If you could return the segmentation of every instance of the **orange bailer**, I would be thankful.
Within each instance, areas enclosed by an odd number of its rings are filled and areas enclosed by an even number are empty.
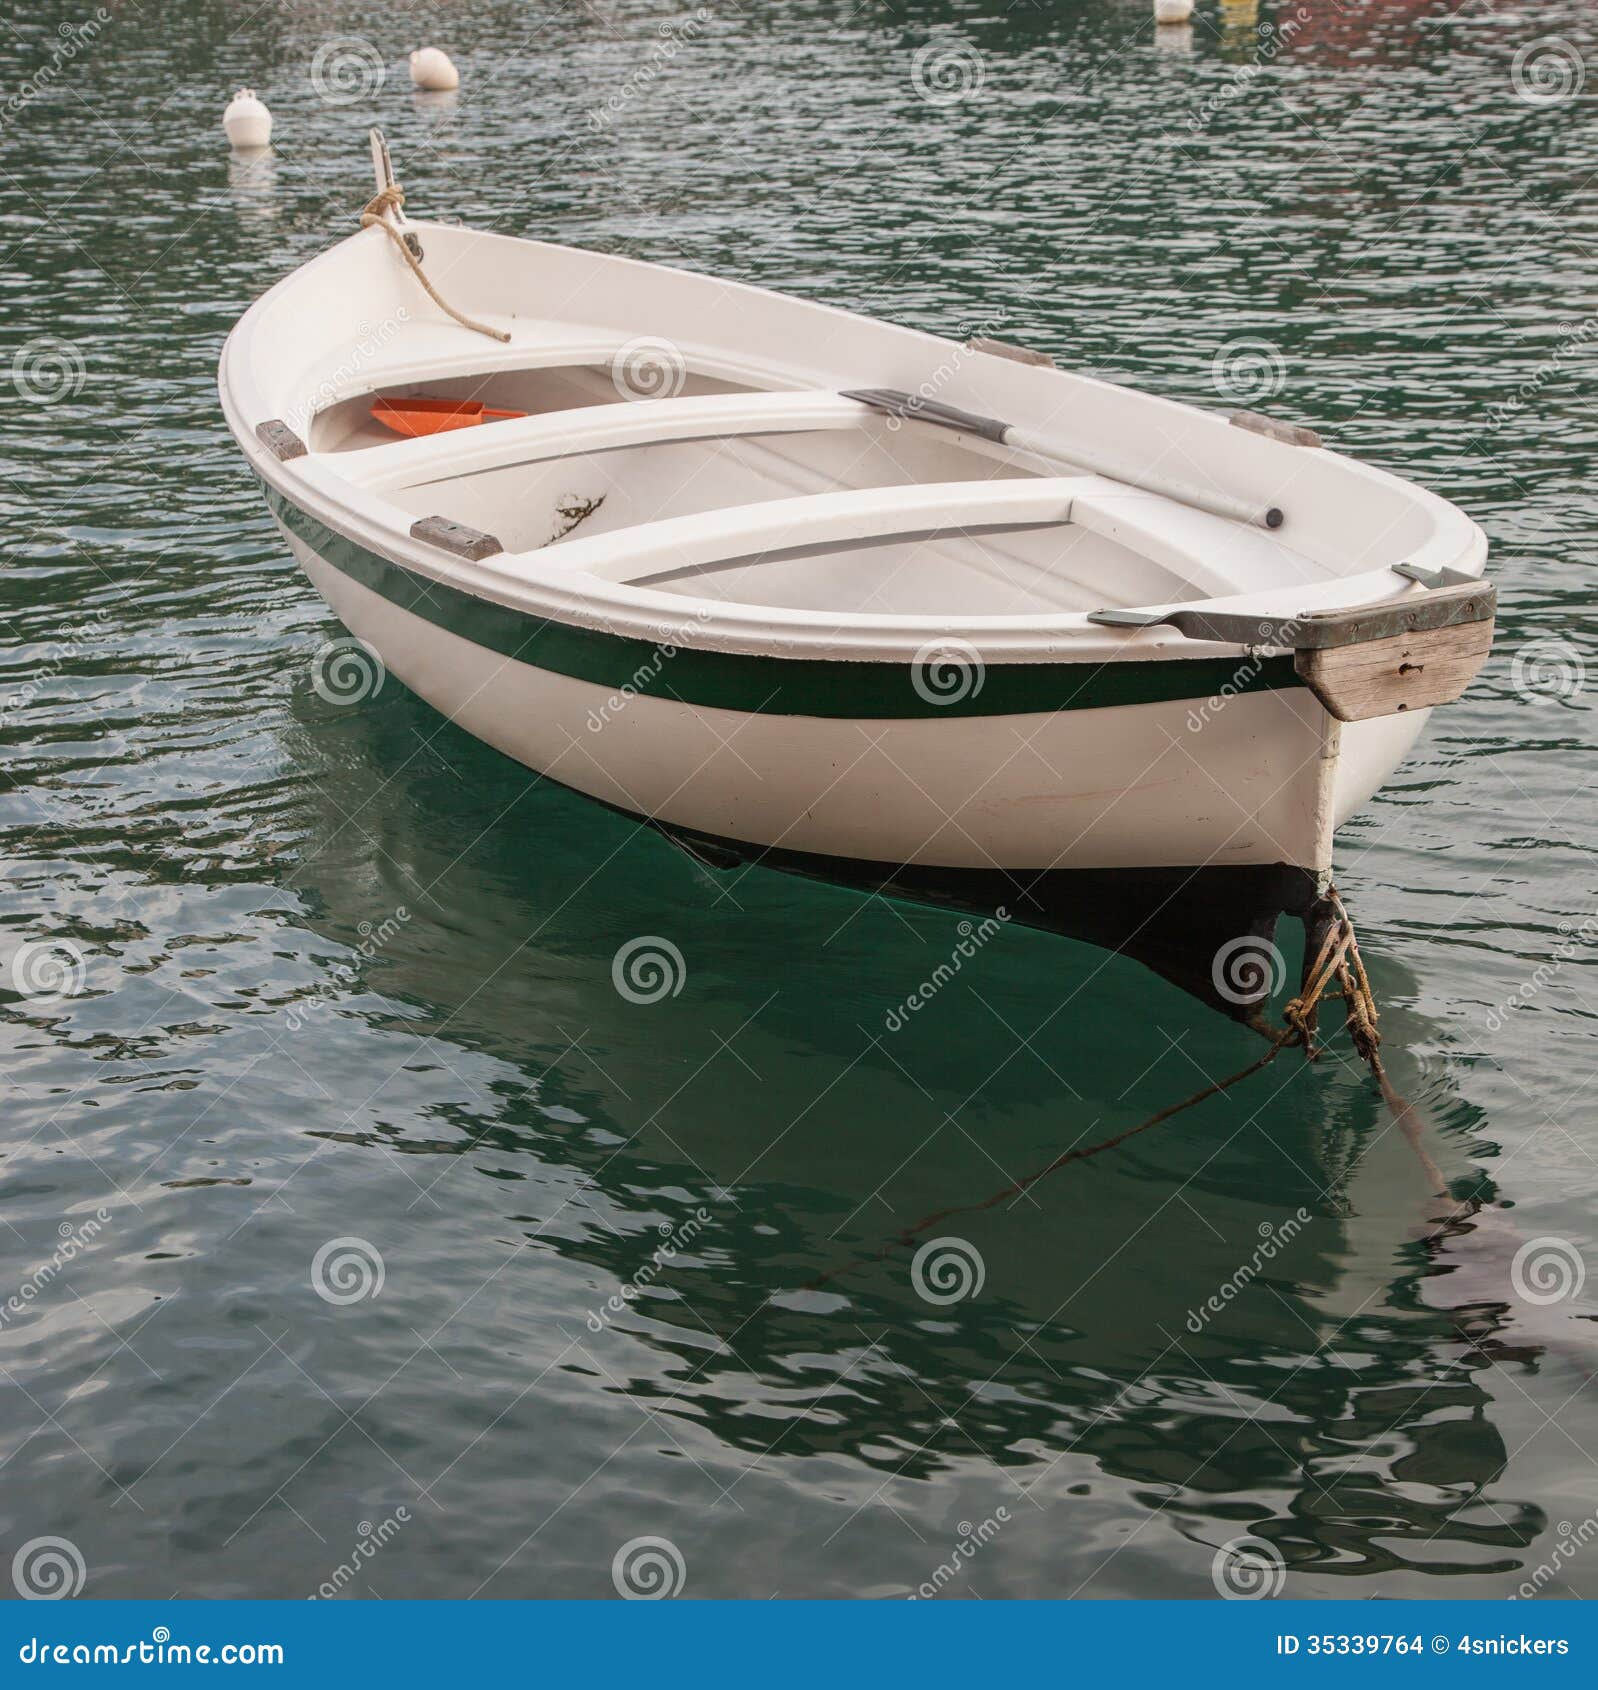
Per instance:
[[[412,397],[376,399],[370,412],[374,420],[400,434],[415,437],[475,426],[489,420],[524,417],[527,413],[515,410],[489,408],[478,402]]]

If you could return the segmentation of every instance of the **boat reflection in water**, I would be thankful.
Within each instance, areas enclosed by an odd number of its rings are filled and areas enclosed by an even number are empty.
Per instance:
[[[1359,6],[1313,4],[1308,0],[1292,0],[1276,9],[1275,30],[1285,37],[1290,35],[1291,59],[1321,67],[1357,66],[1363,70],[1435,65],[1440,27],[1458,21],[1462,10],[1450,0],[1363,0]]]
[[[945,1218],[973,1295],[950,1300],[907,1248],[855,1265],[917,1216],[980,1199],[1074,1144],[1101,1140],[1247,1059],[1251,1038],[1124,962],[1057,939],[1006,927],[935,1001],[887,1026],[960,931],[950,916],[767,874],[712,875],[644,830],[540,782],[436,722],[414,699],[389,694],[344,722],[356,791],[312,820],[295,879],[324,938],[358,949],[359,923],[405,904],[411,918],[361,982],[363,1011],[472,1084],[420,1116],[313,1125],[313,1134],[410,1158],[469,1158],[514,1236],[589,1268],[599,1311],[564,1311],[597,1358],[595,1390],[624,1389],[763,1464],[778,1458],[876,1474],[881,1501],[914,1510],[918,1487],[939,1474],[1053,1508],[1048,1531],[1090,1559],[1034,1568],[1038,1593],[1116,1595],[1118,1546],[1156,1521],[1205,1551],[1247,1532],[1297,1574],[1496,1574],[1506,1589],[1547,1520],[1494,1486],[1541,1419],[1512,1379],[1516,1367],[1586,1370],[1581,1322],[1532,1316],[1508,1286],[1503,1251],[1470,1253],[1470,1239],[1512,1234],[1494,1208],[1430,1248],[1438,1202],[1361,1068],[1289,1054],[1261,1081],[988,1210]],[[1492,1191],[1458,1148],[1480,1121],[1443,1075],[1416,1094],[1456,1193]],[[643,934],[682,963],[644,1005],[617,990],[617,957]],[[1404,971],[1386,956],[1372,958],[1388,1002],[1405,997]],[[1398,1007],[1386,1020],[1398,1051],[1428,1032]]]

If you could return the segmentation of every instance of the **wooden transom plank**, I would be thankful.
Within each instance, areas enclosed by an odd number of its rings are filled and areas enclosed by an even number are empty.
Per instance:
[[[1355,722],[1450,702],[1460,697],[1485,661],[1492,642],[1493,618],[1409,633],[1347,646],[1296,651],[1296,671],[1332,716],[1342,722]]]

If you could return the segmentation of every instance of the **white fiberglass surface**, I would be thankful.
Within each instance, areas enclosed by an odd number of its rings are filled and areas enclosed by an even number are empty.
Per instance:
[[[787,546],[682,574],[636,580],[688,598],[766,606],[887,615],[948,614],[979,616],[1072,614],[1104,606],[1183,602],[1318,577],[1320,573],[1265,534],[1154,498],[1133,496],[1108,508],[1126,521],[1086,521],[1013,531],[954,532],[793,556]],[[834,430],[639,446],[505,466],[448,479],[431,470],[425,481],[386,494],[411,517],[439,515],[495,535],[508,553],[531,553],[661,520],[836,491],[935,483],[1030,479],[1034,472],[940,436]],[[803,512],[796,508],[792,550],[807,543]]]

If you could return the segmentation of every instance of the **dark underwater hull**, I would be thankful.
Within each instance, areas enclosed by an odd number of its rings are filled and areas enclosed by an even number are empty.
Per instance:
[[[1246,1022],[1261,1008],[1270,991],[1240,992],[1218,963],[1244,939],[1258,940],[1263,957],[1283,914],[1309,921],[1323,886],[1315,872],[1285,864],[1230,866],[1026,871],[982,870],[900,865],[749,846],[737,841],[697,834],[656,822],[653,826],[708,867],[725,870],[750,864],[854,889],[985,917],[996,915],[1128,956],[1226,1016]]]

